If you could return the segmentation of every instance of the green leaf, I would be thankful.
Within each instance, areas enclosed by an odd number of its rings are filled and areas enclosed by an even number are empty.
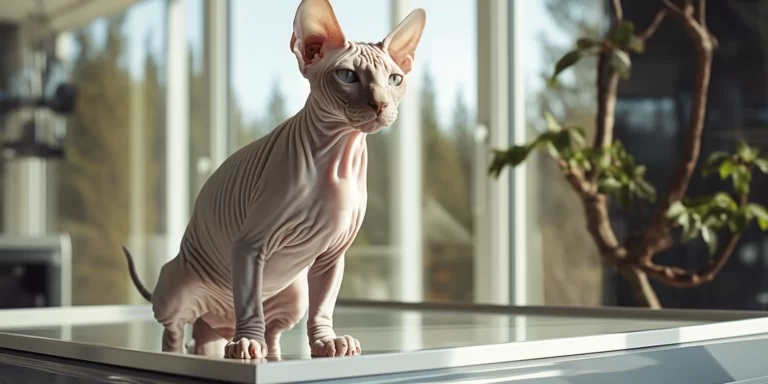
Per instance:
[[[685,242],[689,241],[697,236],[702,226],[701,216],[694,214],[690,215],[685,215],[689,217],[689,220],[692,225],[683,228],[683,232],[681,240]]]
[[[607,194],[615,192],[619,190],[623,185],[620,181],[610,177],[601,178],[598,182],[598,192],[603,194]]]
[[[595,156],[599,157],[597,162],[600,169],[604,169],[604,170],[610,167],[612,158],[611,157],[611,153],[609,150],[603,149]]]
[[[515,167],[522,163],[527,157],[530,151],[531,147],[526,145],[519,146],[514,146],[505,151],[495,150],[493,159],[489,168],[489,173],[494,177],[498,178],[501,172],[506,166]]]
[[[584,55],[583,51],[578,50],[574,50],[567,53],[557,62],[555,66],[555,70],[549,81],[549,85],[552,86],[556,83],[556,78],[561,72],[577,63]]]
[[[768,230],[768,210],[763,206],[759,204],[755,203],[750,203],[746,205],[745,210],[755,217],[761,230]]]
[[[744,141],[740,140],[737,144],[736,154],[745,162],[748,163],[752,163],[757,157],[759,153],[758,149],[753,147],[748,146]]]
[[[642,165],[639,165],[634,168],[634,174],[635,178],[643,178],[645,174],[647,169],[646,166]]]
[[[766,173],[768,173],[768,160],[764,157],[760,157],[756,159],[755,160],[755,165],[759,168],[761,172]]]
[[[702,225],[707,226],[716,229],[722,227],[725,221],[728,217],[727,215],[722,214],[718,215],[710,215],[705,218]]]
[[[706,244],[708,248],[710,257],[712,256],[717,252],[718,240],[716,232],[711,228],[707,226],[702,226],[701,229],[702,238]]]
[[[744,210],[741,210],[734,213],[730,218],[728,225],[732,232],[737,233],[743,233],[746,228],[749,221],[749,218]]]
[[[552,140],[552,143],[556,150],[561,154],[567,149],[569,148],[571,144],[570,139],[571,137],[568,131],[559,131]]]
[[[738,204],[733,200],[729,194],[723,192],[719,192],[713,196],[712,201],[714,204],[722,208],[726,209],[730,211],[734,211],[738,210]]]
[[[598,47],[602,45],[601,41],[585,38],[581,38],[577,40],[576,45],[577,49],[581,51],[586,51],[596,47]]]
[[[681,201],[677,201],[670,205],[670,206],[666,213],[666,215],[667,219],[674,220],[676,219],[685,213],[686,213],[686,208]]]
[[[531,148],[541,149],[549,145],[557,134],[557,132],[549,131],[541,134],[530,144]]]
[[[562,131],[562,127],[559,123],[550,112],[546,112],[545,115],[545,120],[546,120],[549,131],[556,132]]]
[[[722,162],[729,158],[730,156],[727,152],[718,151],[711,153],[708,157],[702,170],[702,173],[705,177],[719,169]]]
[[[633,37],[635,32],[635,28],[634,24],[630,21],[625,20],[618,24],[615,31],[611,37],[611,42],[615,45],[620,47],[624,47],[628,45]]]
[[[740,196],[744,196],[748,195],[750,187],[751,178],[751,174],[746,166],[742,164],[742,165],[737,166],[736,170],[732,174],[732,178],[734,186],[736,193]]]
[[[688,233],[690,230],[691,220],[691,216],[686,212],[682,213],[684,214],[679,215],[675,221],[677,224],[681,226],[683,234]]]
[[[631,59],[627,53],[619,49],[612,49],[611,52],[611,65],[623,79],[628,79],[630,75],[631,71]]]
[[[549,141],[545,143],[547,151],[550,155],[552,157],[555,159],[559,159],[562,157],[561,156],[560,152],[552,142],[553,141]]]
[[[641,179],[637,179],[634,181],[636,188],[636,192],[639,198],[647,200],[653,202],[656,198],[656,191],[654,186],[645,180]]]
[[[718,170],[721,179],[724,179],[731,175],[734,171],[736,167],[735,163],[729,159],[722,162],[719,167]]]
[[[644,53],[645,49],[645,41],[641,38],[638,36],[634,35],[632,36],[631,36],[630,40],[627,46],[629,49],[637,53]]]
[[[580,146],[584,146],[584,145],[586,141],[586,134],[583,128],[575,126],[574,127],[570,127],[567,129],[572,139]]]
[[[731,156],[730,155],[730,154],[726,152],[722,151],[715,151],[710,154],[707,158],[705,164],[708,165],[720,164],[722,161]]]

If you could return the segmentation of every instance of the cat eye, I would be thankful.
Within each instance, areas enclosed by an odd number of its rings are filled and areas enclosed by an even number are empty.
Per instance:
[[[345,69],[340,69],[335,72],[340,79],[340,80],[346,83],[354,83],[358,80],[355,72],[351,70]]]
[[[389,84],[395,86],[396,86],[400,85],[403,79],[402,76],[395,74],[394,74],[389,77]]]

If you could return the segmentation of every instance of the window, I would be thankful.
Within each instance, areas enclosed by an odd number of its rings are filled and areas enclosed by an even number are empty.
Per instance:
[[[589,57],[564,73],[561,79],[566,89],[550,89],[545,86],[557,60],[570,50],[578,37],[599,37],[603,27],[603,1],[538,0],[526,2],[522,9],[525,15],[522,31],[523,51],[526,55],[524,61],[527,139],[530,140],[546,128],[543,112],[550,111],[559,119],[566,119],[569,123],[584,126],[589,137],[592,133],[595,115],[595,97],[596,61]],[[603,270],[595,248],[584,224],[585,220],[581,203],[548,154],[539,152],[528,159],[527,164],[528,253],[525,257],[541,259],[543,304],[552,305],[596,306],[602,303]]]
[[[430,0],[414,0],[409,3],[414,8],[424,8],[428,16],[427,27],[420,43],[414,76],[419,78],[420,127],[408,127],[408,129],[420,129],[422,137],[422,184],[423,202],[422,215],[424,287],[424,301],[472,301],[474,297],[474,219],[472,207],[474,167],[474,134],[477,99],[477,8],[475,0],[454,0],[446,7],[444,1]]]
[[[79,305],[143,303],[130,280],[121,247],[124,243],[132,250],[140,277],[150,289],[156,280],[160,265],[173,256],[167,254],[168,244],[168,188],[175,188],[172,192],[189,195],[193,185],[172,186],[168,181],[167,132],[169,71],[167,15],[168,2],[160,0],[145,0],[118,14],[98,19],[79,29],[65,32],[59,36],[60,46],[72,48],[60,53],[61,59],[70,68],[72,80],[79,88],[78,106],[68,123],[65,159],[59,164],[55,192],[58,197],[58,213],[52,219],[61,231],[71,234],[73,251],[73,304]],[[199,86],[201,69],[201,0],[187,2],[184,14],[186,28],[180,36],[185,41],[173,43],[188,48],[188,70],[183,74],[189,81],[189,99],[172,101],[183,106],[189,104],[190,142],[183,141],[181,149],[192,147],[190,154],[194,159],[205,155],[198,134],[206,128],[197,122],[206,109],[200,100],[203,89]],[[198,183],[194,170],[190,169],[190,183]]]

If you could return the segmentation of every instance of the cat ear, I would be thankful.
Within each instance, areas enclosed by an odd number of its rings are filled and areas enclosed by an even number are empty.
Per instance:
[[[389,54],[398,66],[407,74],[411,71],[415,56],[415,52],[425,27],[426,17],[426,13],[424,9],[419,8],[414,10],[387,35],[382,42],[382,46]]]
[[[293,31],[290,43],[291,50],[297,57],[301,72],[305,74],[308,66],[317,62],[323,57],[324,53],[327,49],[343,47],[347,41],[342,31],[335,14],[328,0],[302,0],[297,9],[293,24]]]

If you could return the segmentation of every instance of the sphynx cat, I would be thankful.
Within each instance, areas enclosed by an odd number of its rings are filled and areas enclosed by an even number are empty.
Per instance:
[[[328,0],[302,0],[296,12],[289,46],[297,59],[300,73],[310,82],[310,92],[304,107],[265,136],[234,152],[209,178],[198,195],[177,256],[162,267],[154,293],[150,293],[137,278],[129,250],[123,246],[132,279],[137,289],[152,305],[155,319],[163,326],[162,351],[183,353],[184,324],[192,324],[196,354],[242,359],[260,359],[279,351],[280,333],[292,328],[308,311],[307,330],[313,357],[358,355],[362,352],[359,341],[349,335],[337,336],[333,328],[333,314],[344,271],[345,254],[360,229],[367,207],[367,136],[396,121],[399,103],[406,90],[406,76],[412,69],[416,50],[426,23],[425,10],[415,9],[379,43],[352,42],[345,37]]]

